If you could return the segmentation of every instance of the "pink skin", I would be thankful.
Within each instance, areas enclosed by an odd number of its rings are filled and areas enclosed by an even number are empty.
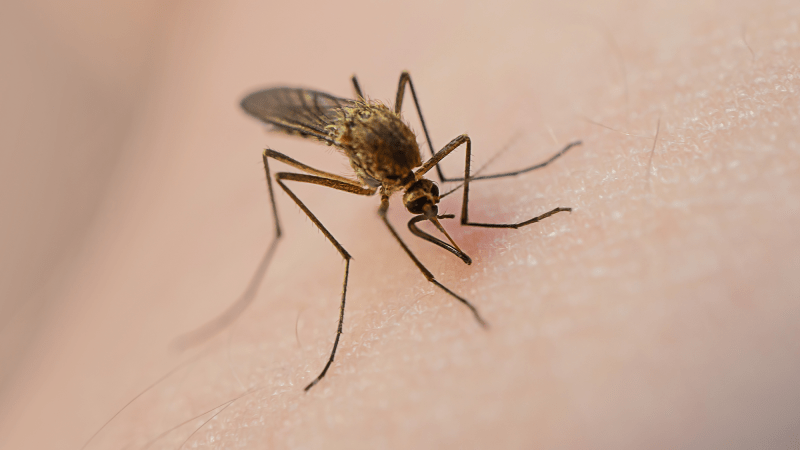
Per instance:
[[[167,429],[255,388],[190,437],[186,448],[321,448],[721,448],[786,447],[800,434],[800,301],[800,155],[800,38],[797,2],[702,4],[682,1],[642,3],[471,5],[422,2],[393,11],[366,4],[320,3],[314,15],[292,3],[178,5],[153,56],[158,61],[136,98],[141,100],[105,195],[79,247],[39,293],[50,299],[32,320],[37,331],[2,388],[1,448],[77,448],[135,394],[185,360],[191,362],[141,397],[99,434],[89,448],[137,448]],[[170,340],[224,311],[245,286],[274,233],[259,153],[267,145],[315,167],[347,174],[347,159],[316,143],[262,132],[260,125],[235,109],[240,96],[263,85],[293,84],[350,96],[349,76],[356,72],[367,95],[391,100],[402,69],[410,69],[435,145],[468,131],[477,168],[518,135],[485,173],[536,164],[576,138],[585,142],[549,167],[514,179],[475,183],[471,191],[470,219],[486,222],[521,221],[558,206],[575,208],[518,231],[466,228],[447,218],[441,223],[474,264],[408,234],[401,197],[394,195],[388,218],[441,283],[473,302],[491,326],[484,331],[464,307],[426,281],[377,218],[378,201],[310,186],[290,185],[353,256],[345,324],[337,358],[326,378],[306,394],[302,388],[322,370],[334,336],[343,268],[340,256],[281,190],[275,190],[285,236],[254,303],[234,325],[206,344],[181,355],[169,351]],[[198,419],[155,443],[152,448],[178,448],[203,421]],[[461,212],[458,192],[440,203],[439,214]],[[453,177],[463,168],[463,150],[447,159],[445,171]],[[149,33],[148,22],[120,14],[116,20]],[[403,114],[415,130],[421,131],[409,98]],[[82,120],[56,101],[63,121]],[[33,122],[37,110],[19,100]]]

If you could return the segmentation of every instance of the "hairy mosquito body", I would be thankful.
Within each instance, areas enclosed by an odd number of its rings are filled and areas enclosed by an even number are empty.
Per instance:
[[[545,162],[517,171],[490,175],[470,176],[471,141],[467,135],[458,136],[435,154],[410,76],[404,71],[400,78],[394,109],[379,102],[366,100],[355,77],[351,78],[358,98],[351,100],[309,89],[278,87],[254,92],[243,99],[241,105],[247,113],[272,126],[273,130],[320,141],[337,148],[349,158],[356,179],[345,177],[313,168],[269,148],[263,152],[263,161],[276,229],[274,239],[247,289],[237,302],[218,318],[180,339],[183,346],[205,339],[234,320],[254,298],[256,288],[265,273],[282,233],[275,200],[269,161],[275,160],[293,167],[303,173],[279,172],[274,175],[274,180],[320,230],[345,260],[344,276],[337,332],[328,361],[319,375],[305,387],[306,392],[324,377],[334,360],[343,324],[351,256],[309,209],[287,185],[288,181],[314,184],[359,195],[380,194],[381,202],[378,213],[390,232],[426,279],[466,306],[482,326],[488,326],[472,304],[439,282],[406,245],[387,218],[390,196],[401,191],[404,206],[414,216],[408,223],[409,230],[415,235],[452,253],[467,264],[472,262],[445,230],[439,221],[454,215],[439,215],[437,205],[442,197],[436,183],[424,177],[434,167],[441,182],[463,182],[461,225],[494,228],[517,228],[531,224],[557,213],[572,209],[559,207],[520,223],[504,224],[471,222],[468,218],[469,188],[471,182],[485,179],[509,177],[544,167],[581,142],[573,142]],[[432,156],[424,162],[414,133],[402,119],[400,114],[406,85],[409,86]],[[445,178],[439,165],[440,161],[462,145],[466,149],[464,175],[458,178]],[[416,224],[426,220],[431,222],[445,239],[441,239],[419,229]]]

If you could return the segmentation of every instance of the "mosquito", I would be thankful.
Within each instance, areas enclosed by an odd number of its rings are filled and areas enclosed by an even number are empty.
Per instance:
[[[269,163],[271,159],[288,165],[302,172],[277,172],[274,177],[275,181],[319,229],[344,259],[345,265],[337,331],[329,358],[320,374],[303,389],[307,392],[325,376],[333,362],[342,333],[351,256],[315,215],[287,185],[288,181],[318,185],[358,195],[371,196],[379,192],[381,200],[378,215],[394,238],[427,280],[466,306],[481,326],[488,326],[472,303],[440,283],[407,246],[387,218],[390,196],[401,192],[404,206],[414,217],[407,222],[411,233],[450,252],[467,264],[473,262],[447,232],[439,220],[455,218],[452,214],[439,215],[437,206],[440,200],[457,189],[441,195],[437,184],[424,176],[435,167],[439,182],[462,182],[463,192],[460,224],[464,226],[495,228],[518,228],[538,222],[559,212],[571,211],[571,207],[558,207],[539,216],[517,223],[487,223],[471,222],[468,217],[469,189],[471,181],[510,177],[545,167],[581,141],[572,142],[544,162],[517,171],[472,177],[470,170],[471,140],[466,134],[456,137],[440,150],[435,152],[409,73],[404,71],[400,76],[394,109],[364,96],[356,77],[351,77],[357,99],[344,99],[319,91],[301,88],[275,87],[251,93],[242,100],[241,106],[247,113],[271,126],[271,130],[317,140],[336,148],[346,155],[355,174],[355,180],[311,167],[270,148],[264,150],[262,157],[275,224],[275,235],[267,253],[244,295],[226,313],[182,340],[190,341],[206,336],[233,320],[252,299],[256,283],[264,273],[282,233],[275,198]],[[404,121],[401,114],[406,86],[409,87],[432,157],[423,163],[415,134]],[[445,177],[438,163],[463,144],[466,148],[464,176],[456,178]],[[416,224],[429,220],[446,240],[440,239],[420,229]]]

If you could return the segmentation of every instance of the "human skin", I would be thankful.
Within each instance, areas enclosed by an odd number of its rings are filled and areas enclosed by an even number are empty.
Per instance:
[[[190,422],[153,442],[151,448],[552,448],[775,448],[796,442],[800,433],[800,328],[800,237],[799,9],[789,2],[705,4],[690,2],[460,6],[422,3],[391,12],[367,5],[319,5],[311,18],[299,5],[191,4],[164,44],[164,55],[107,195],[68,277],[52,295],[57,298],[29,359],[22,363],[2,435],[3,448],[78,448],[128,401],[136,399],[89,443],[88,448],[140,448],[165,431],[233,399],[239,400]],[[349,76],[356,72],[367,95],[392,100],[400,70],[410,70],[435,146],[467,131],[472,138],[475,168],[506,148],[484,171],[505,171],[540,162],[575,138],[584,142],[549,167],[511,179],[475,183],[471,188],[470,219],[485,222],[520,221],[561,205],[574,209],[517,231],[459,227],[457,219],[442,223],[473,261],[472,265],[405,232],[408,216],[395,196],[388,216],[414,252],[442,283],[473,302],[491,326],[484,331],[464,307],[426,281],[376,216],[379,199],[355,197],[310,185],[295,190],[352,255],[344,330],[337,357],[327,376],[306,394],[302,388],[321,371],[333,342],[344,266],[335,250],[281,191],[276,189],[284,236],[253,304],[236,323],[191,351],[175,353],[169,343],[225,310],[245,287],[275,233],[259,154],[266,145],[321,169],[347,174],[346,158],[315,142],[264,133],[259,124],[236,110],[236,101],[250,89],[281,84],[308,86],[343,96],[350,95]],[[463,168],[463,151],[450,156],[444,170],[453,177]],[[459,214],[460,191],[443,201],[442,211]],[[405,102],[404,117],[419,131],[411,102]],[[177,370],[136,398],[144,389],[177,366]]]

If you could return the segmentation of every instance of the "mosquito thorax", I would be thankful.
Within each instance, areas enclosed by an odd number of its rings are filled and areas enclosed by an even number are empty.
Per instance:
[[[364,102],[358,101],[354,106],[341,108],[341,114],[329,129],[337,145],[341,146],[348,154],[352,166],[358,177],[370,185],[369,181],[374,180],[390,190],[397,189],[406,180],[413,169],[421,165],[421,157],[415,134],[403,121],[401,117],[382,103],[370,101]]]
[[[438,203],[440,199],[439,194],[439,188],[433,181],[423,178],[409,186],[403,196],[403,202],[408,211],[413,214],[423,214],[427,210],[435,211],[435,207]]]

